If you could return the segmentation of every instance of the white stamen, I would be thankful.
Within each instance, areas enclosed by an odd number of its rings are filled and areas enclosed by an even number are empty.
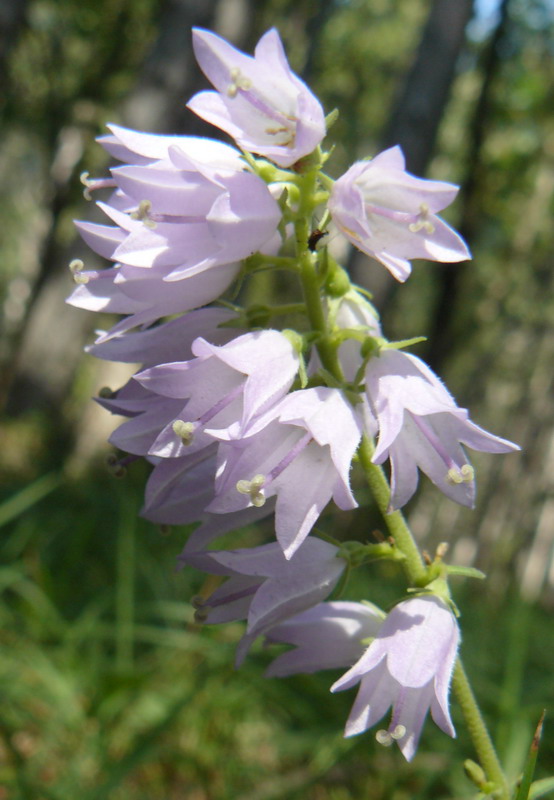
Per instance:
[[[197,426],[193,422],[188,422],[178,419],[173,423],[172,428],[174,432],[181,440],[185,446],[189,446],[193,440],[195,430]]]
[[[145,227],[152,229],[156,229],[157,224],[150,216],[152,206],[151,201],[145,199],[140,201],[138,209],[130,214],[131,219],[142,221]]]
[[[113,178],[108,178],[90,179],[88,171],[83,171],[80,176],[80,181],[85,187],[83,194],[86,200],[92,200],[91,191],[104,188],[115,188],[116,184]]]
[[[447,482],[452,485],[458,485],[462,483],[471,483],[474,479],[474,468],[469,464],[464,464],[460,468],[452,467],[448,470],[446,478]]]
[[[239,480],[236,485],[237,491],[242,494],[249,495],[251,503],[256,507],[261,507],[266,503],[266,498],[263,492],[263,487],[266,479],[264,475],[258,474],[251,481],[245,480]]]
[[[80,175],[80,181],[85,187],[84,192],[83,190],[83,195],[86,200],[91,200],[92,198],[90,192],[90,188],[91,182],[89,179],[89,171],[83,171]]]
[[[392,739],[396,741],[404,737],[406,733],[406,727],[401,724],[397,724],[393,731],[390,731],[390,735]]]
[[[377,742],[383,746],[388,747],[392,745],[394,740],[391,734],[386,729],[378,730],[375,736]]]
[[[240,89],[248,91],[252,86],[252,81],[247,77],[242,75],[240,69],[235,67],[230,72],[231,83],[229,85],[227,89],[227,96],[232,99],[236,97]]]
[[[410,232],[415,233],[423,229],[429,234],[433,234],[435,232],[435,228],[429,218],[430,211],[429,210],[429,206],[425,203],[420,203],[420,213],[416,222],[411,223],[408,227],[409,227]]]
[[[76,284],[86,284],[89,280],[88,276],[81,273],[84,268],[84,262],[80,259],[74,259],[69,263],[69,268],[73,276],[73,279]]]

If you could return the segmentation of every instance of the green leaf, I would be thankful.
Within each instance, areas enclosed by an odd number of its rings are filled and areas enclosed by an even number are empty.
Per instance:
[[[46,496],[60,485],[62,480],[60,475],[52,473],[43,476],[10,498],[3,502],[0,506],[0,528],[24,512]]]
[[[548,795],[549,793],[554,792],[554,777],[548,777],[534,782],[531,786],[529,794],[529,800],[537,800]]]
[[[536,729],[531,743],[522,778],[516,795],[513,800],[528,800],[532,797],[531,792],[531,786],[536,764],[545,715],[545,711],[543,711]],[[540,794],[535,796],[540,797]]]

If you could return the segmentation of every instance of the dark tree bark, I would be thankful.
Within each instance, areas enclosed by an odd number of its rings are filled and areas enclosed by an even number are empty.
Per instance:
[[[405,155],[408,169],[418,175],[424,175],[433,154],[438,129],[443,116],[455,75],[456,65],[465,40],[465,30],[473,9],[473,0],[435,0],[429,14],[414,61],[396,101],[382,140],[383,147],[400,144]]]
[[[473,240],[481,210],[480,189],[484,175],[482,163],[482,150],[493,109],[493,88],[500,64],[500,47],[509,27],[509,0],[503,0],[499,10],[499,21],[483,54],[481,71],[483,76],[479,95],[468,130],[469,144],[465,177],[457,202],[463,207],[458,230],[469,243]],[[429,332],[429,344],[426,356],[431,366],[438,372],[454,343],[453,326],[455,322],[455,308],[458,298],[460,285],[467,267],[466,262],[461,264],[443,264],[437,274],[440,284],[432,320],[432,326]]]
[[[425,174],[433,154],[438,130],[449,98],[456,71],[456,66],[465,42],[465,31],[473,9],[473,0],[434,0],[422,33],[421,39],[412,65],[398,94],[381,141],[382,149],[399,144],[404,152],[408,171],[420,176]],[[385,306],[390,302],[397,286],[393,278],[385,271],[380,272],[370,286],[378,305]],[[360,275],[360,282],[364,283],[363,274],[367,271],[359,266],[360,260],[368,258],[352,250],[349,268],[355,276]]]

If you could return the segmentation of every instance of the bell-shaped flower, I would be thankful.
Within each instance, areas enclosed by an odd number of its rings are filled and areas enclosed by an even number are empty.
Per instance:
[[[396,741],[408,762],[414,756],[424,721],[429,709],[435,722],[444,732],[453,737],[455,733],[449,713],[448,694],[460,637],[458,625],[452,612],[438,597],[422,596],[409,599],[397,605],[386,618],[376,637],[356,664],[330,687],[332,692],[347,689],[359,683],[360,687],[345,729],[345,736],[352,736],[363,732],[378,722],[392,705],[392,717],[388,730],[379,731],[376,738],[381,744],[388,745]]]
[[[223,344],[236,336],[237,329],[229,327],[217,327],[234,318],[234,314],[225,309],[206,308],[196,310],[161,325],[142,331],[122,333],[113,336],[101,334],[94,345],[86,349],[97,357],[130,363],[142,362],[146,366],[182,357],[193,359],[193,342],[201,335],[207,336],[212,344]],[[121,389],[107,396],[103,392],[97,399],[98,403],[113,413],[131,418],[110,435],[110,443],[122,450],[137,455],[146,456],[163,429],[174,421],[183,407],[182,399],[164,396],[140,384],[135,378],[131,378]]]
[[[138,373],[113,399],[100,401],[113,412],[130,417],[110,436],[110,443],[125,451],[155,459],[157,463],[147,483],[143,515],[155,521],[171,524],[183,524],[200,520],[207,505],[213,500],[218,440],[205,431],[208,425],[219,426],[225,431],[229,426],[238,434],[285,395],[294,380],[299,364],[298,355],[287,337],[277,331],[267,330],[240,335],[220,347],[198,337],[191,345],[191,360],[158,365]],[[138,332],[131,337],[141,337],[151,332]],[[113,338],[103,345],[112,350]],[[202,309],[192,314],[204,315],[209,309]],[[193,319],[189,328],[193,327],[201,319]]]
[[[295,647],[276,657],[266,671],[266,677],[283,677],[299,673],[312,673],[326,669],[349,667],[361,657],[367,648],[367,640],[376,637],[385,616],[373,604],[344,601],[334,601],[321,603],[286,620],[268,630],[265,636],[266,644],[289,644]]]
[[[257,176],[247,171],[236,150],[220,142],[192,137],[159,137],[111,127],[126,146],[112,148],[114,137],[108,137],[108,148],[121,155],[132,155],[136,162],[112,170],[112,181],[91,181],[89,190],[112,184],[115,190],[108,202],[98,204],[116,226],[78,221],[77,226],[88,245],[99,254],[117,263],[114,267],[100,271],[77,269],[74,274],[78,287],[69,299],[71,304],[90,309],[132,315],[117,331],[206,304],[217,298],[237,276],[241,260],[256,252],[274,237],[282,214],[266,184]],[[148,160],[146,155],[133,156],[132,147],[140,147],[140,153],[159,155],[159,160]]]
[[[329,200],[329,209],[338,228],[356,247],[384,264],[396,279],[402,282],[409,276],[411,269],[410,259],[418,258],[444,262],[457,262],[471,258],[464,240],[436,214],[452,202],[459,188],[448,183],[417,178],[405,171],[405,160],[399,145],[381,153],[371,160],[357,162],[335,182]]]
[[[176,283],[166,282],[164,270],[154,267],[147,269],[120,264],[100,270],[82,270],[76,276],[78,285],[66,301],[71,305],[86,310],[126,315],[123,319],[103,335],[103,340],[122,334],[137,326],[146,326],[163,317],[204,306],[223,294],[235,279],[240,271],[240,263],[231,263],[199,273],[190,274]]]
[[[352,406],[338,389],[319,387],[292,392],[265,415],[261,415],[248,427],[243,430],[243,439],[232,438],[227,431],[209,431],[223,440],[219,448],[215,498],[205,510],[214,513],[225,514],[252,505],[263,505],[267,498],[277,495],[276,510],[276,536],[287,558],[291,557],[309,533],[323,509],[332,497],[340,509],[351,509],[358,506],[350,490],[349,475],[351,462],[361,437],[360,423]]]
[[[373,462],[381,464],[389,457],[391,466],[391,490],[390,511],[405,504],[417,489],[419,467],[443,493],[460,504],[472,507],[475,499],[474,471],[467,459],[462,445],[484,452],[505,453],[520,449],[514,443],[489,433],[470,421],[468,411],[459,407],[439,379],[421,359],[400,350],[387,349],[369,360],[366,369],[366,394],[379,431]]]
[[[201,69],[217,91],[204,91],[196,94],[187,105],[199,116],[229,134],[243,150],[264,156],[282,167],[289,167],[314,150],[325,136],[325,120],[321,104],[304,83],[291,71],[279,35],[274,28],[266,32],[257,44],[254,57],[245,55],[220,37],[206,30],[193,29],[193,44],[196,57]]]
[[[237,335],[237,328],[224,325],[237,317],[233,312],[223,308],[211,307],[197,309],[162,324],[143,330],[119,333],[111,335],[99,330],[95,343],[86,348],[86,352],[98,358],[107,360],[133,364],[140,363],[145,367],[193,357],[192,348],[193,341],[200,336],[214,344],[224,344]]]
[[[276,330],[263,330],[244,334],[221,346],[216,346],[201,338],[196,339],[192,346],[194,359],[155,366],[138,374],[135,379],[144,387],[158,395],[179,401],[182,408],[178,417],[162,429],[149,454],[165,458],[173,458],[190,455],[215,441],[206,429],[235,427],[238,438],[255,418],[268,410],[287,393],[296,375],[299,364],[299,357],[288,338]]]
[[[286,559],[277,543],[231,551],[184,552],[180,559],[182,563],[213,574],[228,576],[227,580],[212,593],[210,597],[197,603],[197,620],[211,624],[247,619],[247,630],[237,649],[237,666],[243,661],[247,651],[254,640],[274,626],[316,604],[329,595],[337,583],[346,566],[346,562],[337,556],[338,548],[315,537],[310,537],[299,548],[292,559]]]

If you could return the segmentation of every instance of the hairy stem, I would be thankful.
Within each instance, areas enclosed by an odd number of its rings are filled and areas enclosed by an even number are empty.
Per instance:
[[[307,313],[312,329],[319,334],[316,344],[322,364],[338,381],[342,380],[342,372],[335,347],[330,340],[320,282],[317,270],[317,254],[310,252],[308,242],[310,232],[309,221],[313,208],[310,198],[315,190],[317,178],[315,171],[303,176],[303,180],[299,181],[300,201],[295,228],[298,261]],[[368,435],[364,435],[358,450],[358,456],[369,486],[390,535],[397,549],[405,556],[401,562],[410,586],[423,587],[428,581],[428,572],[412,533],[400,511],[389,511],[391,491],[389,483],[381,467],[373,463],[374,444]],[[489,780],[494,784],[498,800],[509,800],[508,785],[493,744],[460,660],[458,658],[451,686],[458,701],[479,760]]]
[[[417,586],[424,585],[427,575],[425,566],[418,547],[402,513],[398,511],[388,512],[390,497],[390,486],[382,468],[371,461],[374,447],[368,436],[364,435],[358,451],[360,462],[365,474],[366,479],[390,535],[394,540],[395,544],[404,555],[405,559],[402,563],[410,584]]]
[[[452,688],[463,714],[466,725],[481,764],[489,780],[495,783],[498,788],[497,794],[498,800],[509,800],[510,794],[508,784],[486,725],[479,708],[462,663],[458,658],[452,680]]]

